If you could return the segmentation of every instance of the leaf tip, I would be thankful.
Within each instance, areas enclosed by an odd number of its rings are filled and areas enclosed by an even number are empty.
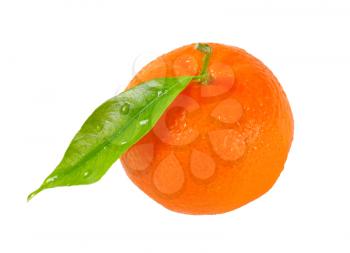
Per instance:
[[[27,196],[27,202],[28,202],[35,196],[40,192],[42,191],[42,190],[41,186],[40,188],[34,191]]]

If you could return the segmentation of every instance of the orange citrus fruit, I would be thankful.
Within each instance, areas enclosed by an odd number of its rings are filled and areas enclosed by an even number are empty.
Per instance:
[[[283,169],[293,139],[293,117],[287,98],[277,79],[263,63],[243,50],[236,47],[212,43],[208,44],[212,47],[212,55],[209,65],[210,82],[206,85],[193,80],[170,106],[152,130],[124,154],[121,160],[128,176],[142,191],[167,208],[178,212],[192,214],[214,214],[226,212],[239,207],[259,197],[272,187]],[[144,67],[129,84],[129,88],[154,78],[191,75],[198,75],[202,64],[202,54],[192,44],[174,50],[156,59]]]

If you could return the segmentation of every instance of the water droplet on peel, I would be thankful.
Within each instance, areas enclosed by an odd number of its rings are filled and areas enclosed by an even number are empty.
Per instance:
[[[155,171],[153,175],[153,182],[155,186],[161,193],[168,194],[173,194],[181,190],[184,184],[185,180],[184,172],[182,167],[175,155],[172,153],[165,158],[165,159],[160,162]]]
[[[83,174],[84,177],[86,177],[91,173],[89,171],[85,171]]]
[[[130,105],[127,103],[126,103],[122,105],[120,109],[120,113],[125,115],[126,114],[128,113],[130,109]]]

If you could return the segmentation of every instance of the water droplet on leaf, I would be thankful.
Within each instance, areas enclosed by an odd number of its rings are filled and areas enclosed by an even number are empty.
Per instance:
[[[122,105],[120,109],[120,113],[123,114],[127,114],[128,113],[130,109],[130,105],[127,103],[126,103]]]
[[[58,176],[57,175],[52,177],[51,177],[46,180],[45,183],[51,183],[55,181],[56,179],[57,181]]]
[[[157,95],[158,97],[162,95],[164,92],[162,90],[158,90]]]
[[[145,125],[150,121],[147,119],[143,119],[145,120],[142,120],[138,123],[141,125]]]

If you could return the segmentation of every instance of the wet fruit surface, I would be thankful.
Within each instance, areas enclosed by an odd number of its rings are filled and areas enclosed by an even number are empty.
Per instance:
[[[276,78],[261,62],[241,49],[218,44],[211,44],[213,51],[209,66],[211,81],[206,85],[193,81],[172,104],[150,132],[124,154],[121,160],[129,177],[142,190],[152,198],[169,209],[180,212],[195,214],[210,214],[226,212],[239,207],[255,199],[271,188],[282,170],[290,147],[293,135],[293,121],[291,111],[286,97]],[[129,84],[129,88],[154,78],[167,76],[196,75],[201,67],[201,55],[192,44],[175,50],[156,59],[141,70]]]

